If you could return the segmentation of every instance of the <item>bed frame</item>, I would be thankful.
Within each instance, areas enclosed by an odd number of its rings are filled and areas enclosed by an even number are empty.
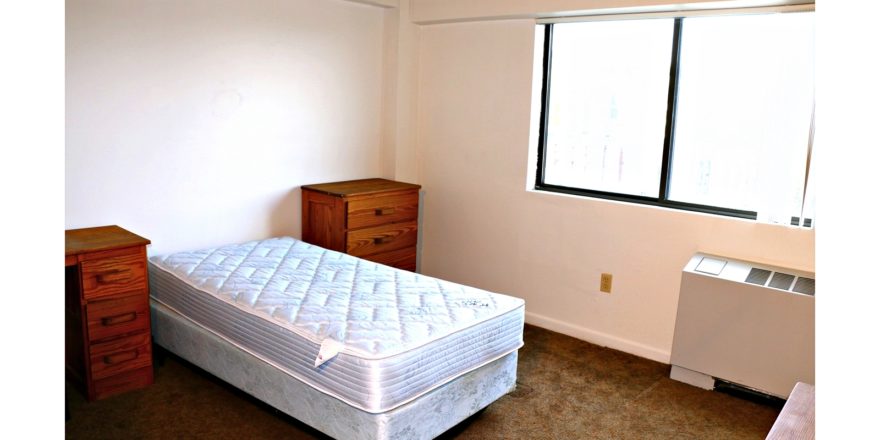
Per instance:
[[[392,439],[431,439],[451,428],[515,388],[518,351],[513,352],[481,367],[464,374],[410,402],[383,413],[374,414],[355,408],[340,400],[317,390],[222,338],[158,302],[151,301],[151,316],[154,342],[160,346],[285,413],[334,438],[379,440]]]

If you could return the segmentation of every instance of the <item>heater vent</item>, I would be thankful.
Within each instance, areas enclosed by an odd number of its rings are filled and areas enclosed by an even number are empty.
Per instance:
[[[815,295],[815,280],[811,278],[799,277],[796,282],[792,290],[795,292],[813,296]]]
[[[770,282],[769,287],[785,290],[789,290],[791,287],[794,280],[794,275],[778,272],[776,272]]]
[[[745,281],[747,283],[756,284],[761,286],[765,285],[771,274],[771,271],[766,270],[757,268],[752,268],[747,277]]]

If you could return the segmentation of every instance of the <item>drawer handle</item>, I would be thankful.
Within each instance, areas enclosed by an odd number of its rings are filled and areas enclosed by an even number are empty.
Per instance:
[[[131,268],[127,268],[125,269],[117,269],[101,272],[96,275],[96,278],[99,283],[109,283],[121,281],[126,279],[130,277]]]
[[[384,237],[375,237],[373,240],[374,244],[383,244],[391,242],[393,239],[393,237],[382,236]]]
[[[377,208],[375,211],[375,215],[378,216],[389,215],[394,213],[394,208],[392,207],[388,207],[386,208]]]
[[[101,324],[104,326],[111,326],[125,323],[133,321],[138,317],[136,312],[127,313],[108,317],[101,318]]]
[[[129,361],[137,358],[138,354],[137,350],[132,350],[132,351],[120,353],[109,355],[104,356],[103,359],[104,363],[110,365],[116,364]]]

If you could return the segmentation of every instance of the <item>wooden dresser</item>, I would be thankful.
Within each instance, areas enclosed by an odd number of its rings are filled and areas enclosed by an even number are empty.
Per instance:
[[[65,231],[65,298],[66,368],[68,377],[81,387],[88,400],[96,400],[125,391],[147,386],[153,383],[146,249],[150,241],[117,226],[103,226]]]
[[[419,185],[399,182],[383,179],[364,179],[302,186],[302,237],[303,241],[326,248],[406,270],[415,271],[418,233]]]

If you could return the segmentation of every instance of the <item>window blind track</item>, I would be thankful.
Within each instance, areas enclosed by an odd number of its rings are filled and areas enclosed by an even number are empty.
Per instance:
[[[695,6],[672,9],[666,6],[597,9],[592,11],[580,11],[579,15],[561,17],[557,16],[536,19],[536,24],[547,24],[573,22],[663,18],[733,15],[803,12],[810,12],[815,11],[815,5],[812,1],[800,4],[775,6],[709,9],[705,8],[699,9]]]

